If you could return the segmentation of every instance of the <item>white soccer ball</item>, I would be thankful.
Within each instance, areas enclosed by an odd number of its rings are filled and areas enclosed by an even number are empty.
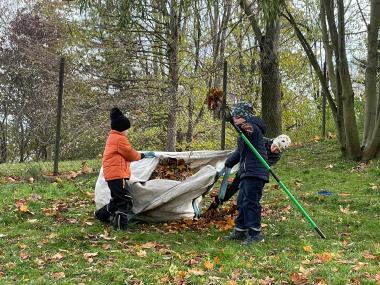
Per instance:
[[[282,134],[281,134],[273,140],[273,144],[274,144],[278,147],[281,152],[288,148],[290,146],[291,142],[291,140],[289,136]]]

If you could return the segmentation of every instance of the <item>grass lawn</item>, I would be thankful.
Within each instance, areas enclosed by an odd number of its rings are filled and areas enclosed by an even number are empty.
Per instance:
[[[331,141],[307,144],[288,151],[274,169],[326,236],[328,240],[322,240],[310,227],[282,190],[276,187],[273,179],[267,184],[262,202],[265,242],[246,248],[235,242],[226,242],[221,238],[230,231],[212,224],[207,227],[194,227],[190,224],[133,224],[129,232],[117,232],[95,220],[92,215],[95,208],[93,195],[97,174],[82,175],[71,181],[60,181],[56,183],[40,180],[34,182],[2,183],[0,187],[0,284],[230,284],[380,284],[380,162],[375,160],[367,166],[340,159],[338,147]],[[17,175],[27,178],[29,174],[38,171],[29,165],[0,165],[1,175]],[[63,170],[80,170],[80,163],[62,163]],[[204,209],[208,206],[210,199],[208,194],[203,203]],[[330,191],[331,196],[321,196],[318,191]],[[90,166],[99,167],[99,161],[91,161]]]

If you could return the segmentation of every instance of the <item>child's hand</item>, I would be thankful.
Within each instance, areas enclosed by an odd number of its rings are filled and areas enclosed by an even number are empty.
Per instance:
[[[277,154],[281,152],[279,147],[277,146],[279,145],[273,144],[272,144],[270,148],[271,153]]]
[[[144,154],[144,158],[155,158],[156,156],[157,155],[153,152],[147,152],[145,153]]]

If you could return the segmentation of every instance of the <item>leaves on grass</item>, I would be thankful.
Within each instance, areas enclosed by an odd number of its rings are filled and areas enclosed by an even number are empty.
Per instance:
[[[208,260],[204,262],[204,268],[208,270],[213,270],[214,268],[214,264],[209,260]]]
[[[52,275],[52,277],[56,279],[60,279],[65,278],[65,273],[63,272],[53,272]]]
[[[21,250],[19,254],[19,256],[22,260],[26,260],[30,258],[30,256],[26,251],[22,250]]]
[[[314,261],[317,263],[325,263],[329,262],[334,258],[335,254],[330,252],[322,252],[324,253],[316,254],[317,259]]]
[[[98,252],[93,252],[95,253],[84,253],[83,256],[87,261],[87,262],[91,263],[93,262],[93,258],[97,256],[98,254]]]
[[[309,283],[309,281],[306,275],[302,273],[293,272],[291,275],[291,281],[296,285],[304,285]]]
[[[303,248],[305,252],[312,252],[312,247],[310,246],[304,246]]]
[[[359,172],[359,173],[364,171],[364,170],[368,168],[368,164],[363,162],[359,164],[351,169],[351,172]]]

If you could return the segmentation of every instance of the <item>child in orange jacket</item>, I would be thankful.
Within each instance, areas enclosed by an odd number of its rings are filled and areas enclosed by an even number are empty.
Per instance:
[[[104,177],[111,192],[111,199],[109,203],[95,212],[95,217],[101,221],[106,222],[113,221],[113,226],[115,230],[126,230],[128,227],[128,222],[133,215],[132,208],[133,204],[127,181],[130,177],[131,173],[130,165],[132,161],[136,161],[148,157],[155,157],[154,152],[140,153],[133,149],[127,137],[127,132],[130,127],[130,120],[117,108],[112,108],[110,113],[111,125],[111,130],[107,139],[102,161],[103,171]]]

